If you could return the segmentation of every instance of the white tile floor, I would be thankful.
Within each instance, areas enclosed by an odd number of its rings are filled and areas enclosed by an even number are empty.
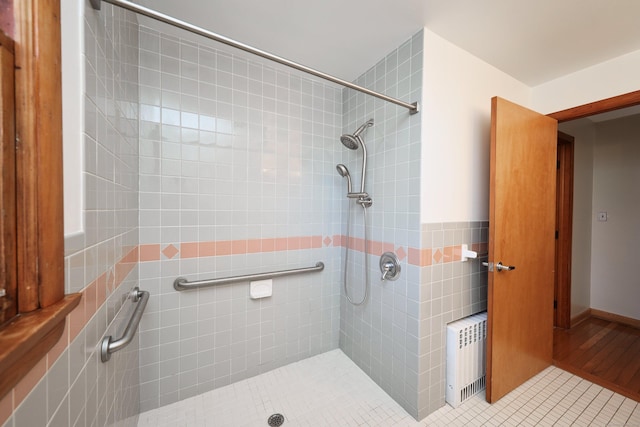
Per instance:
[[[550,367],[493,405],[486,404],[483,393],[475,396],[456,409],[445,406],[418,423],[409,415],[339,350],[334,350],[216,390],[141,414],[138,427],[175,426],[213,426],[217,427],[266,426],[269,415],[279,412],[285,416],[283,427],[294,426],[496,426],[553,426],[599,426],[622,427],[640,426],[640,405],[636,402],[554,367]]]
[[[434,426],[583,426],[635,427],[640,426],[640,404],[637,402],[555,367],[550,367],[545,370],[497,402],[491,405],[486,402],[484,392],[475,396],[456,409],[447,405],[423,420],[419,425]]]

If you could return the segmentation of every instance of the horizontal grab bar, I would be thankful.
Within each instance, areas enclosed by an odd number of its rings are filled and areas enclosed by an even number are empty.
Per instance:
[[[120,350],[127,346],[131,342],[134,337],[145,308],[149,298],[149,291],[141,291],[137,286],[130,292],[130,297],[134,303],[138,303],[129,321],[122,337],[116,340],[113,340],[112,336],[107,336],[102,340],[101,349],[101,361],[104,363],[110,360],[111,354]]]
[[[311,267],[294,269],[270,272],[237,276],[233,276],[215,279],[195,281],[189,282],[186,278],[180,277],[174,281],[174,288],[179,291],[215,286],[219,285],[235,283],[248,281],[263,280],[298,274],[313,272],[318,272],[324,269],[324,262],[317,262],[315,266]]]

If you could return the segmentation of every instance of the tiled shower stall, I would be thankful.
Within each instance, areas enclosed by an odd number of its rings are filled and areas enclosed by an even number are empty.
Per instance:
[[[140,30],[140,284],[153,295],[141,327],[141,410],[156,408],[339,347],[415,418],[444,405],[444,323],[486,308],[485,285],[476,262],[460,265],[459,245],[486,242],[486,223],[420,224],[420,165],[421,133],[419,115],[411,116],[405,110],[353,91],[310,79],[304,75],[199,41],[176,37],[146,27]],[[365,279],[363,209],[346,199],[346,185],[334,167],[343,162],[351,171],[357,189],[362,151],[350,151],[339,143],[340,134],[352,131],[372,117],[375,125],[362,134],[369,150],[366,189],[375,201],[368,211],[370,297],[366,304],[357,308],[346,301],[342,285],[343,261],[347,244],[346,223],[351,202],[352,230],[348,281],[350,294],[360,300]],[[420,99],[422,75],[422,33],[418,33],[357,79],[356,83],[402,99]],[[172,285],[177,276],[195,280],[311,266],[320,261],[326,264],[323,272],[274,280],[273,297],[252,301],[247,283],[177,293]],[[378,258],[384,251],[396,252],[404,270],[397,282],[380,281]]]
[[[417,420],[444,405],[444,333],[446,323],[486,309],[486,278],[477,261],[460,263],[460,245],[464,243],[481,252],[486,249],[488,223],[420,223],[420,173],[422,144],[429,144],[428,130],[421,128],[420,114],[410,115],[405,109],[201,40],[139,25],[136,16],[104,3],[100,13],[86,5],[84,15],[85,101],[84,133],[85,234],[66,239],[67,292],[83,292],[82,304],[71,314],[64,340],[28,379],[0,404],[17,407],[3,425],[104,425],[135,425],[137,413],[190,397],[338,347]],[[355,83],[410,102],[422,101],[423,35],[420,31],[364,73]],[[350,295],[361,298],[365,275],[363,209],[346,199],[346,184],[334,169],[339,162],[349,167],[356,189],[360,184],[361,151],[350,151],[339,142],[341,133],[350,133],[371,117],[375,124],[362,135],[369,151],[366,187],[374,202],[367,212],[369,235],[368,257],[370,294],[366,305],[354,307],[346,301],[342,284],[343,260],[349,245],[348,286]],[[251,300],[247,283],[179,292],[172,287],[177,276],[194,280],[313,266],[320,261],[326,265],[323,272],[273,279],[273,297]],[[126,294],[136,285],[152,294],[140,326],[138,343],[101,364],[97,348],[103,335],[121,332],[131,310]],[[388,250],[397,254],[402,270],[398,281],[382,281],[378,265],[380,255]],[[348,241],[345,230],[351,202],[352,238]],[[47,412],[35,411],[46,402]]]
[[[340,89],[234,54],[144,28],[140,31],[140,284],[153,294],[140,329],[141,410],[152,409],[338,347],[340,291],[339,285],[340,233],[339,176],[335,173],[341,125],[341,94]],[[325,264],[324,272],[273,280],[273,297],[252,301],[247,283],[177,292],[172,283],[179,276],[194,280],[313,266],[317,261]]]
[[[141,127],[140,150],[141,285],[154,295],[141,329],[141,395],[143,411],[224,385],[339,346],[373,378],[413,413],[417,414],[418,366],[419,270],[408,263],[408,256],[420,248],[419,201],[420,116],[410,116],[405,110],[250,59],[143,28],[140,34]],[[335,165],[343,162],[352,170],[357,187],[362,152],[350,152],[338,142],[340,134],[355,128],[371,117],[375,123],[363,136],[369,148],[367,186],[375,202],[369,210],[369,261],[371,296],[363,308],[354,308],[341,298],[343,253],[346,245],[345,226],[348,210],[345,184],[336,172]],[[422,45],[419,33],[362,76],[357,83],[403,98],[420,97]],[[177,293],[171,285],[177,276],[201,279],[315,265],[318,260],[327,264],[324,273],[275,280],[273,298],[251,301],[246,284]],[[362,294],[364,257],[362,209],[352,201],[353,228],[348,281],[352,294]],[[377,259],[386,250],[395,251],[406,266],[400,281],[382,283]]]

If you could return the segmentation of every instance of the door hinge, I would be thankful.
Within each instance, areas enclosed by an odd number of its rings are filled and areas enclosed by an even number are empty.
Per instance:
[[[557,170],[561,169],[560,168],[561,164],[560,160],[557,160]]]
[[[555,232],[555,239],[558,239],[559,237],[559,232],[557,229]]]
[[[555,310],[556,308],[557,310],[557,300],[554,300],[553,306]]]

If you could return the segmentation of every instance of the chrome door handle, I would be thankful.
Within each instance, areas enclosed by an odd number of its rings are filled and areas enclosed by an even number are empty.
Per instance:
[[[496,270],[497,268],[498,272],[505,270],[503,271],[508,271],[515,270],[516,267],[514,266],[510,266],[504,265],[500,262],[496,265]]]
[[[493,272],[494,268],[499,272],[505,270],[503,271],[508,271],[515,270],[516,266],[510,266],[504,265],[500,262],[498,262],[494,267],[494,263],[490,262],[483,262],[482,265],[488,267],[488,272]]]

